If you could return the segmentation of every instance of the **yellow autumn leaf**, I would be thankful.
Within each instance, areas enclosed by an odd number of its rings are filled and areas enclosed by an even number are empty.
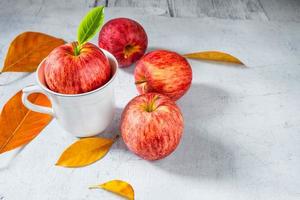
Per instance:
[[[244,63],[237,58],[227,53],[216,51],[205,51],[201,52],[198,52],[186,54],[183,55],[184,57],[192,59],[205,60],[215,61],[224,62],[234,63],[237,64],[244,65]]]
[[[116,194],[125,198],[129,200],[134,200],[134,190],[132,186],[128,183],[124,181],[120,180],[112,180],[102,184],[89,187],[89,189],[94,189],[98,188],[103,189]]]
[[[1,72],[31,72],[35,71],[40,62],[55,48],[65,43],[65,41],[61,39],[52,36],[37,32],[24,32],[19,35],[12,41],[10,45],[5,59],[4,66]]]
[[[116,140],[114,139],[110,139],[95,137],[90,137],[92,138],[87,138],[81,139],[77,141],[68,147],[62,154],[56,164],[56,165],[66,167],[82,167],[93,163],[105,156],[114,142]]]

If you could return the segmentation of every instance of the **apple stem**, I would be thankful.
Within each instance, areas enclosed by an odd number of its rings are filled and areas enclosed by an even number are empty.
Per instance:
[[[77,56],[80,54],[81,45],[79,43],[77,46],[76,42],[73,46],[74,50],[74,55]]]
[[[155,106],[155,104],[156,100],[160,97],[156,96],[154,96],[152,100],[151,99],[150,103],[147,104],[145,108],[147,112],[151,112],[155,110],[156,110],[157,106]]]
[[[135,84],[141,84],[147,82],[147,80],[139,80],[141,81],[136,81]]]
[[[114,142],[121,136],[117,135],[113,137],[113,140]]]

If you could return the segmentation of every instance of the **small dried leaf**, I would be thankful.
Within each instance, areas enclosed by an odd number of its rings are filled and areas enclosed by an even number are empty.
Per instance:
[[[132,186],[128,183],[124,181],[120,180],[112,180],[102,184],[89,187],[91,189],[98,188],[106,190],[116,194],[125,198],[129,200],[134,200],[134,190]]]
[[[5,59],[4,66],[1,72],[31,72],[35,71],[40,62],[55,48],[65,43],[65,41],[61,39],[53,37],[52,36],[37,32],[24,32],[16,37],[11,43]]]
[[[28,143],[40,133],[45,126],[51,121],[52,117],[49,115],[44,114],[31,111],[26,108],[23,104],[21,100],[22,91],[20,91],[15,95],[5,104],[1,113],[0,120],[0,153],[8,151],[21,146]],[[34,103],[39,105],[46,106],[52,105],[45,95],[41,94],[33,94],[29,96],[29,100]]]
[[[81,139],[77,141],[67,148],[60,157],[56,164],[56,165],[60,166],[69,167],[82,167],[93,163],[105,156],[114,142],[114,140],[110,139],[95,137],[90,137],[92,138],[87,138]]]
[[[240,60],[233,56],[229,54],[223,52],[213,51],[206,51],[202,52],[199,52],[187,54],[182,55],[188,58],[192,59],[207,60],[213,61],[226,62],[238,64],[244,65]]]

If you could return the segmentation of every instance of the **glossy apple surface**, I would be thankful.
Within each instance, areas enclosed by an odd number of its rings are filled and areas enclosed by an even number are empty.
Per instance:
[[[103,26],[99,34],[98,43],[100,48],[102,48],[108,51],[113,54],[116,58],[118,62],[120,67],[126,67],[137,61],[137,60],[143,56],[147,48],[148,42],[147,35],[145,31],[141,25],[137,22],[131,19],[125,18],[117,18],[109,21]]]
[[[77,55],[75,55],[74,48],[75,43],[68,43],[70,44],[65,44],[54,49],[48,56],[43,63],[44,69],[45,80],[48,87],[52,91],[64,94],[78,94],[88,92],[98,88],[108,82],[111,76],[111,68],[109,62],[107,58],[104,54],[97,46],[90,43],[84,44]]]
[[[135,97],[129,102],[122,113],[121,122],[121,131],[123,139],[128,148],[133,152],[144,159],[149,160],[156,160],[161,159],[167,156],[175,150],[179,143],[181,138],[184,126],[183,118],[180,110],[175,103],[169,97],[156,93],[149,93]]]
[[[155,92],[163,94],[170,97],[173,100],[177,100],[185,94],[190,87],[192,80],[192,71],[191,67],[185,58],[175,52],[164,50],[157,50],[146,54],[139,60],[136,66],[134,75],[136,87],[140,94],[144,94],[150,92]]]

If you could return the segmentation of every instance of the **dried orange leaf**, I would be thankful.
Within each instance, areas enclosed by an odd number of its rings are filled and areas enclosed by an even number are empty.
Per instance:
[[[92,138],[87,138],[81,139],[77,141],[67,148],[60,157],[56,164],[56,165],[60,166],[69,167],[82,167],[93,163],[105,156],[114,142],[114,140],[110,139],[95,137],[90,137]]]
[[[22,91],[20,91],[15,95],[5,104],[1,113],[0,120],[0,153],[8,151],[21,146],[28,143],[39,134],[44,127],[51,121],[52,117],[49,115],[38,113],[32,111],[27,109],[23,104],[21,100]],[[29,100],[34,103],[40,105],[47,106],[51,106],[50,102],[45,95],[41,94],[33,94],[29,96]]]
[[[124,197],[129,200],[134,200],[134,190],[132,186],[128,183],[124,181],[120,180],[112,180],[102,184],[89,187],[91,189],[98,188],[106,190],[121,196]]]
[[[182,55],[188,58],[192,59],[207,60],[213,61],[226,62],[238,64],[244,65],[239,59],[229,54],[223,52],[213,51],[202,51],[204,52],[199,52],[187,54]]]
[[[31,72],[35,71],[40,62],[55,48],[65,43],[65,41],[61,39],[52,36],[37,32],[24,32],[16,37],[11,43],[5,59],[4,66],[1,72]]]

